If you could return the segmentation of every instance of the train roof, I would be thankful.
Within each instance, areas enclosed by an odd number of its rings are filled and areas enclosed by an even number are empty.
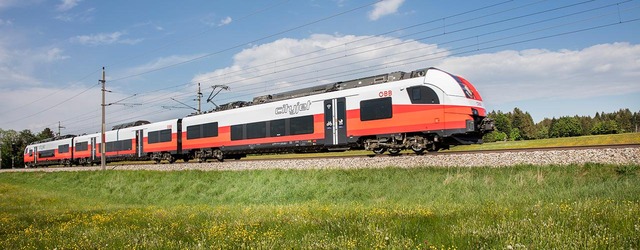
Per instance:
[[[137,120],[139,121],[130,122],[113,126],[112,129],[112,130],[116,130],[126,128],[138,126],[148,124],[150,124],[150,122],[145,120]]]
[[[205,113],[217,112],[227,110],[266,103],[290,99],[307,96],[361,87],[413,78],[425,76],[427,71],[435,68],[431,67],[416,70],[409,72],[398,71],[389,73],[366,77],[345,81],[336,82],[332,83],[314,86],[275,94],[271,94],[254,97],[252,101],[236,101],[224,104],[219,106],[215,109]]]

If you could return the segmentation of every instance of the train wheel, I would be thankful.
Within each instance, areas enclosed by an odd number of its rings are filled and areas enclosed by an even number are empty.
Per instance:
[[[389,152],[390,154],[395,156],[400,154],[401,150],[399,149],[389,149]]]
[[[163,158],[167,160],[170,164],[174,163],[176,160],[176,158],[172,155],[169,153],[164,153],[163,156]]]
[[[374,152],[374,153],[379,155],[380,154],[384,154],[382,153],[386,152],[387,149],[385,148],[378,148],[376,149],[371,150]]]
[[[219,149],[217,149],[213,151],[213,157],[217,159],[219,162],[223,162],[224,160],[224,153]]]
[[[414,145],[411,149],[415,152],[415,154],[419,155],[423,155],[425,150],[423,147],[415,146]]]

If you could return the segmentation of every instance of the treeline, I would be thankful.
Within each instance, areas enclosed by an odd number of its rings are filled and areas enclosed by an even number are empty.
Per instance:
[[[612,134],[632,132],[638,132],[640,125],[640,112],[632,112],[628,109],[621,109],[613,113],[597,112],[594,117],[588,116],[566,116],[558,118],[546,118],[535,124],[529,112],[524,112],[518,108],[514,108],[512,112],[504,113],[500,111],[492,111],[486,115],[495,120],[496,127],[495,131],[484,136],[484,142],[526,140],[591,135]]]
[[[26,129],[19,132],[12,130],[4,130],[0,129],[0,168],[20,168],[24,167],[23,158],[23,152],[27,145],[34,142],[55,137],[54,133],[49,128],[45,128],[43,131],[37,134],[33,134],[30,130]]]

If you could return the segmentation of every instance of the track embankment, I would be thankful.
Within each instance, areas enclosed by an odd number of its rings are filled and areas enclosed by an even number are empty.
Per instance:
[[[569,148],[557,149],[505,151],[450,153],[443,154],[439,153],[420,155],[407,155],[391,157],[343,157],[300,159],[259,160],[228,160],[224,162],[188,163],[136,165],[112,165],[106,167],[110,170],[142,170],[165,171],[199,170],[206,171],[233,170],[280,169],[340,169],[397,167],[402,168],[429,167],[504,167],[518,165],[562,165],[596,163],[621,165],[632,164],[640,164],[640,146],[628,147],[596,148]],[[91,167],[58,167],[23,169],[7,169],[0,172],[29,171],[42,171],[46,172],[61,171],[91,171],[100,170],[99,166]]]

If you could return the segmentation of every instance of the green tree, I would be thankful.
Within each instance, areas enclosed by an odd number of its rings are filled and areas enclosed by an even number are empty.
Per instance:
[[[592,127],[594,126],[594,119],[589,116],[579,116],[581,117],[576,116],[576,120],[577,118],[580,122],[582,128],[581,135],[590,135],[592,131]]]
[[[568,137],[577,136],[581,134],[582,130],[580,122],[577,118],[573,117],[562,117],[552,123],[549,129],[549,133],[550,137],[554,138],[561,137]]]
[[[620,109],[619,111],[615,112],[615,121],[617,124],[619,129],[622,133],[634,131],[633,120],[633,114],[628,108],[626,109]]]
[[[496,130],[484,135],[483,138],[483,142],[491,142],[504,141],[507,139],[507,135],[503,132],[501,132]]]
[[[523,139],[522,138],[520,131],[518,128],[513,128],[509,136],[510,140],[514,141],[519,140]]]
[[[509,115],[505,114],[500,111],[496,112],[492,112],[490,115],[490,118],[494,119],[495,123],[496,130],[502,132],[503,132],[507,135],[511,133],[512,126],[511,121]]]
[[[36,136],[37,138],[37,140],[42,140],[52,138],[56,137],[55,136],[54,132],[49,128],[46,128]]]
[[[610,120],[606,121],[602,121],[596,122],[596,123],[591,130],[591,133],[595,135],[610,134],[615,134],[619,132],[617,123],[613,120]]]
[[[549,138],[549,129],[552,123],[552,120],[548,118],[544,118],[544,119],[535,125],[535,139],[544,139]]]
[[[509,137],[513,140],[525,139],[526,140],[534,138],[535,130],[535,125],[531,116],[528,112],[524,112],[518,108],[514,108],[513,112],[511,115],[512,129],[518,129],[518,133],[516,134],[520,137],[517,139],[511,136]],[[510,135],[517,135],[511,132]]]
[[[23,151],[26,146],[31,143],[37,140],[36,136],[32,134],[30,130],[25,130],[18,132],[11,130],[4,131],[0,131],[2,133],[0,137],[0,157],[2,160],[2,168],[20,167],[24,167],[23,156]]]

